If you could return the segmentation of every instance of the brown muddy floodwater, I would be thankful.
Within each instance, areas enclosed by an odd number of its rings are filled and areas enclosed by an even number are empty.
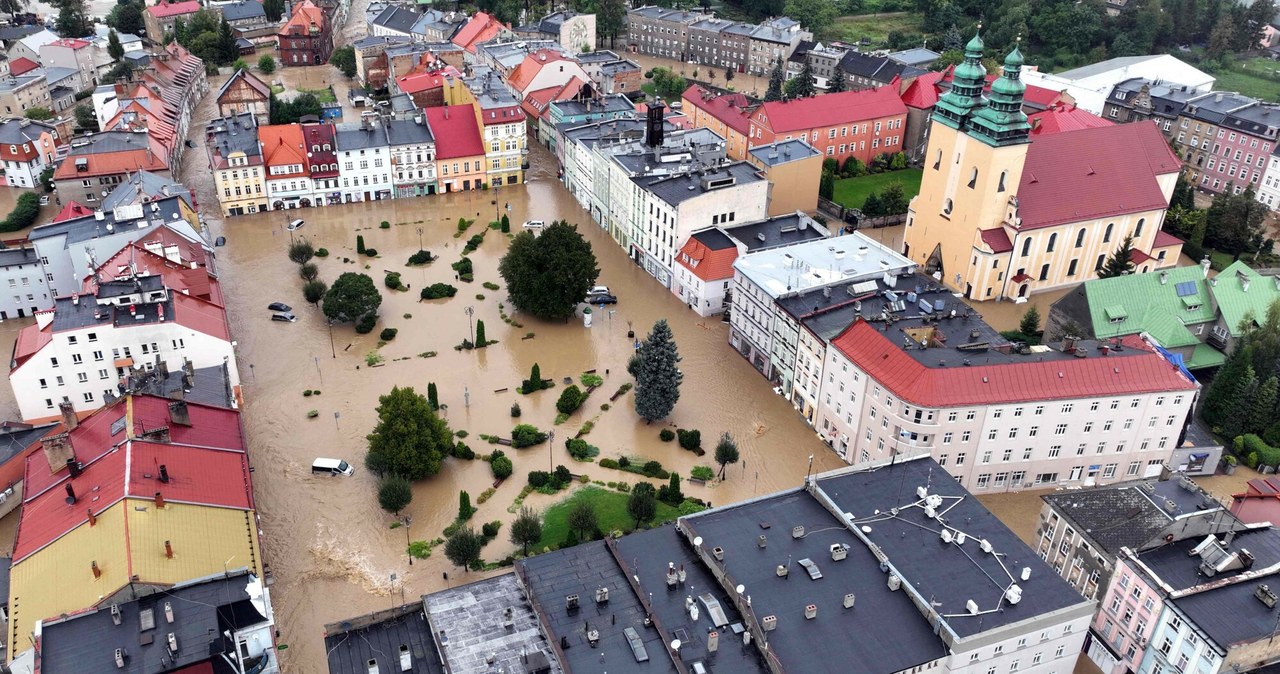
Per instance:
[[[628,379],[624,367],[633,350],[629,326],[642,338],[657,318],[669,319],[679,346],[685,381],[670,424],[700,429],[709,447],[723,430],[738,439],[743,460],[718,487],[687,486],[689,495],[724,504],[800,484],[812,453],[815,471],[842,465],[767,382],[728,346],[726,325],[698,317],[629,260],[553,179],[549,154],[536,152],[529,185],[500,190],[247,216],[222,223],[206,212],[214,234],[228,237],[218,255],[246,390],[245,424],[250,443],[265,555],[275,577],[274,596],[289,672],[323,672],[322,624],[384,607],[444,587],[443,571],[456,583],[465,577],[437,550],[431,559],[408,566],[405,529],[389,529],[392,519],[376,505],[374,476],[360,469],[352,479],[312,478],[308,466],[316,456],[344,458],[360,468],[378,397],[397,385],[424,390],[435,381],[451,427],[469,431],[468,443],[480,453],[491,450],[478,434],[510,435],[510,405],[519,400],[524,412],[519,421],[556,431],[556,445],[508,451],[517,471],[478,512],[472,522],[509,521],[507,509],[523,486],[526,472],[561,464],[600,480],[635,480],[638,476],[571,461],[562,442],[590,418],[596,425],[585,439],[601,448],[601,457],[645,456],[687,476],[693,465],[712,463],[657,439],[660,424],[647,426],[635,415],[631,394],[618,399],[607,412],[600,407]],[[495,269],[508,241],[500,232],[483,228],[494,216],[493,197],[510,206],[510,221],[569,219],[592,242],[602,270],[599,282],[610,286],[621,300],[611,311],[599,312],[590,330],[578,318],[568,323],[545,323],[514,313],[523,328],[506,325],[498,315],[504,292],[485,289],[482,282],[502,283]],[[332,253],[318,262],[322,278],[330,282],[345,271],[367,272],[381,289],[385,270],[401,272],[410,292],[384,291],[378,331],[362,337],[349,326],[334,327],[332,341],[319,311],[302,300],[296,266],[285,257],[290,238],[283,223],[298,216],[308,223],[294,234]],[[415,484],[409,538],[435,539],[456,515],[459,489],[468,490],[474,500],[493,483],[487,463],[447,460],[439,474]],[[568,423],[553,427],[561,381],[593,368],[607,381]],[[449,264],[458,259],[465,237],[486,231],[485,242],[474,255],[475,284],[457,283]],[[497,345],[462,353],[451,348],[469,336],[468,307]],[[559,387],[530,396],[512,393],[536,362]],[[459,285],[457,297],[429,302],[418,302],[419,288],[438,281]],[[279,300],[295,306],[296,324],[272,322],[266,304]],[[423,246],[441,258],[426,268],[407,268],[404,262],[419,246],[419,228]],[[212,204],[206,171],[188,162],[189,183],[202,191],[201,202]],[[483,552],[487,560],[500,559],[513,551],[504,530]],[[355,261],[356,234],[381,255]],[[383,327],[399,328],[397,339],[378,349],[377,332]],[[377,349],[386,359],[385,367],[367,368],[364,356]],[[478,219],[462,238],[454,238],[459,216]],[[526,503],[542,510],[557,499],[533,494]],[[321,397],[302,397],[304,389],[321,389]],[[382,219],[394,223],[390,230],[378,229]]]

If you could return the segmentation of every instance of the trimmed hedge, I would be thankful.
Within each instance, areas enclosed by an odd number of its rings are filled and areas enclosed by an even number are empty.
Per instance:
[[[1257,468],[1261,466],[1273,466],[1280,465],[1280,448],[1274,447],[1268,444],[1260,437],[1255,434],[1247,434],[1234,438],[1233,451],[1238,456],[1243,457],[1244,462],[1251,468]]]
[[[420,299],[425,300],[431,300],[455,296],[457,292],[457,288],[451,285],[442,283],[436,283],[422,289],[420,293]]]

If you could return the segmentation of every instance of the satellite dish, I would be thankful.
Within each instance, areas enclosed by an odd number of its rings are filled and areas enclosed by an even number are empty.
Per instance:
[[[697,547],[701,546],[701,545],[703,541],[702,537],[699,536],[694,538],[693,544]]]
[[[674,639],[671,643],[671,647],[673,651],[679,651],[682,643],[679,639]]]
[[[737,585],[735,589],[738,594],[743,594],[745,590],[745,585],[740,584],[738,585]]]
[[[861,527],[861,530],[865,533],[871,533],[872,530],[871,527],[865,525]]]

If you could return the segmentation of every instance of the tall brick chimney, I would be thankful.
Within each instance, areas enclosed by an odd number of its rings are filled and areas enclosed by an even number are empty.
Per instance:
[[[78,417],[75,412],[73,405],[69,402],[59,402],[59,410],[61,414],[63,424],[65,425],[67,431],[73,431],[78,425]]]
[[[64,432],[42,439],[42,445],[51,474],[67,468],[69,462],[75,462],[75,456],[68,433]]]

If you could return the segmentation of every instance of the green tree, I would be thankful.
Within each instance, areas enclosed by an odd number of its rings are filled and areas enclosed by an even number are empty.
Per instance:
[[[1252,406],[1248,431],[1260,434],[1273,425],[1275,418],[1277,395],[1280,391],[1280,381],[1277,380],[1277,376],[1273,374],[1264,381],[1259,387],[1256,395],[1251,402]]]
[[[284,0],[263,0],[263,6],[264,12],[269,20],[273,23],[279,22],[284,12]]]
[[[1227,415],[1223,421],[1222,431],[1225,436],[1232,438],[1245,433],[1250,422],[1251,401],[1255,399],[1258,389],[1258,382],[1254,368],[1250,365],[1236,386],[1230,404],[1233,413]]]
[[[839,93],[847,91],[847,85],[846,76],[844,72],[837,69],[827,81],[827,93]]]
[[[1217,60],[1231,52],[1237,39],[1237,27],[1229,16],[1224,16],[1214,27],[1210,35],[1205,54],[1208,58]]]
[[[323,303],[323,312],[329,319],[339,321],[357,321],[367,315],[375,313],[382,302],[382,298],[373,281],[367,274],[345,272],[338,277],[326,293]]]
[[[108,54],[113,61],[118,61],[123,57],[125,52],[118,35],[113,28],[108,34]]]
[[[800,73],[795,77],[787,81],[784,86],[785,93],[788,99],[792,99],[812,97],[817,93],[816,82],[813,72],[808,60],[806,60],[803,65]]]
[[[1239,412],[1238,408],[1233,407],[1236,403],[1240,390],[1240,386],[1247,372],[1252,372],[1253,349],[1248,345],[1246,339],[1241,341],[1227,358],[1214,377],[1205,394],[1201,410],[1202,417],[1211,427],[1222,428],[1228,417]]]
[[[523,557],[527,556],[529,545],[535,544],[542,538],[542,522],[538,514],[528,506],[524,506],[510,525],[509,534],[509,540],[513,544],[521,547]]]
[[[544,229],[541,235],[536,237],[528,230],[514,236],[507,252],[499,263],[499,272],[507,286],[508,295],[514,307],[543,319],[569,319],[599,275],[596,258],[590,245],[574,227],[563,221],[558,221]]]
[[[22,193],[18,198],[14,208],[6,218],[0,222],[0,232],[12,232],[27,228],[34,224],[39,216],[39,198],[35,192],[29,191]]]
[[[52,119],[56,116],[53,111],[45,107],[34,107],[27,109],[24,113],[24,117],[28,119],[39,121],[44,121]]]
[[[1133,238],[1130,234],[1122,240],[1120,245],[1105,262],[1103,268],[1098,272],[1099,278],[1110,278],[1132,273],[1134,265],[1131,259],[1133,248]]]
[[[446,422],[438,417],[426,399],[411,387],[393,387],[390,393],[379,398],[378,421],[373,431],[367,437],[369,447],[366,463],[372,470],[381,474],[399,474],[410,480],[418,480],[438,472],[443,458],[453,445],[453,436]]]
[[[99,125],[92,105],[81,105],[75,109],[74,117],[78,127],[92,133],[99,132]]]
[[[476,324],[475,339],[475,346],[478,348],[482,348],[488,344],[485,333],[485,328],[483,320],[478,320]]]
[[[657,496],[658,500],[673,506],[677,506],[684,500],[684,496],[680,487],[680,477],[678,473],[672,472],[670,475],[668,484],[659,487]]]
[[[290,260],[297,264],[302,264],[306,263],[312,259],[315,251],[313,245],[307,240],[303,239],[299,239],[290,244],[288,250],[288,256]]]
[[[378,491],[378,501],[383,510],[393,513],[398,513],[410,504],[413,496],[411,486],[408,480],[396,474],[391,474],[381,480]]]
[[[579,540],[586,540],[598,527],[598,516],[591,502],[585,496],[576,499],[568,515],[568,526],[576,535]]]
[[[626,0],[600,0],[596,13],[597,27],[599,35],[608,37],[610,41],[610,48],[614,48],[616,37],[625,29],[627,5]]]
[[[303,284],[303,292],[304,298],[308,303],[317,304],[322,300],[328,289],[327,284],[321,280],[311,280]]]
[[[354,47],[350,45],[345,45],[334,50],[330,57],[329,64],[335,67],[348,79],[355,77],[357,70],[357,66]]]
[[[563,414],[570,414],[575,411],[580,407],[585,396],[579,388],[575,385],[571,385],[563,390],[556,404],[557,410]]]
[[[899,215],[907,212],[909,207],[909,199],[905,196],[905,191],[901,182],[895,181],[890,183],[879,193],[880,205],[884,215]]]
[[[112,10],[107,23],[121,33],[131,34],[137,36],[142,36],[145,32],[145,25],[143,15],[143,7],[141,2],[129,2],[119,3]]]
[[[467,520],[474,514],[475,510],[471,504],[469,494],[466,490],[459,491],[459,504],[457,518],[459,520]]]
[[[785,77],[783,69],[783,62],[780,55],[776,60],[773,68],[770,73],[768,85],[764,100],[767,102],[777,101],[782,100]]]
[[[70,38],[78,38],[86,36],[92,33],[92,23],[87,12],[85,0],[61,0],[58,2],[59,12],[55,24],[57,34]]]
[[[1194,188],[1181,173],[1175,183],[1171,199],[1170,207],[1179,206],[1185,209],[1195,209],[1194,192]]]
[[[437,385],[433,382],[428,383],[428,401],[430,406],[433,411],[438,411],[440,408],[438,397]]]
[[[1019,324],[1019,332],[1028,336],[1034,336],[1039,334],[1040,330],[1039,326],[1041,317],[1037,308],[1032,304],[1023,315]]]
[[[836,3],[829,0],[786,0],[784,8],[785,15],[817,33],[828,29],[832,26],[839,13]]]
[[[511,459],[503,454],[490,459],[491,472],[496,480],[503,480],[511,476],[513,472],[513,464]]]
[[[728,432],[724,432],[716,446],[714,457],[716,462],[720,467],[719,476],[724,480],[726,476],[726,467],[730,464],[736,464],[739,460],[739,450],[736,443]]]
[[[1262,243],[1264,219],[1268,208],[1256,200],[1253,189],[1248,187],[1240,194],[1231,194],[1233,186],[1228,182],[1227,188],[1214,198],[1206,214],[1206,233],[1204,244],[1220,251],[1235,255],[1258,250]]]
[[[635,522],[636,528],[652,520],[656,514],[657,506],[656,493],[654,487],[648,482],[641,481],[637,483],[630,493],[627,503],[627,510]]]
[[[822,198],[830,200],[834,199],[834,194],[835,178],[832,172],[824,170],[821,174],[819,188],[819,194]]]
[[[317,279],[319,272],[316,264],[308,262],[299,266],[299,276],[305,281],[313,281]]]
[[[446,540],[445,549],[445,556],[456,566],[461,567],[468,571],[479,561],[484,542],[483,538],[471,527],[462,527]]]
[[[639,359],[635,368],[636,389],[635,400],[636,412],[649,423],[668,416],[679,399],[679,389],[683,376],[678,367],[680,360],[676,344],[666,319],[660,319],[654,325],[652,330],[637,352]]]
[[[258,68],[261,73],[268,75],[272,74],[275,69],[275,60],[273,56],[269,54],[263,54],[258,61]]]
[[[864,200],[864,202],[860,209],[865,217],[879,217],[884,215],[884,209],[878,192],[871,192]]]

